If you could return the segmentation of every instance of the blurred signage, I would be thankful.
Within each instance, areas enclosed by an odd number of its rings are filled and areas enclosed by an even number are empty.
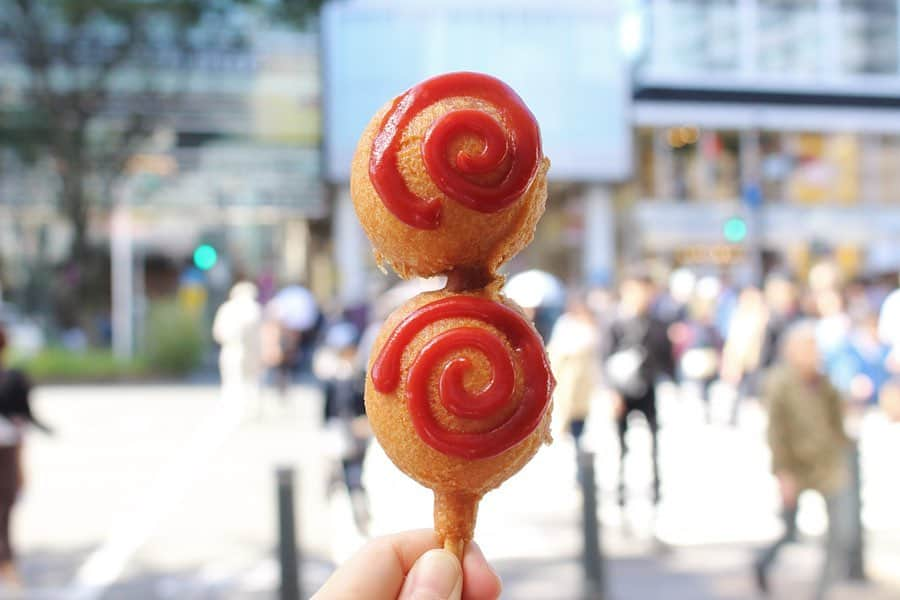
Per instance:
[[[745,259],[746,254],[742,246],[727,244],[712,244],[708,245],[695,244],[676,249],[675,258],[678,264],[699,266],[704,265],[728,265],[737,264]]]
[[[558,180],[611,181],[626,179],[631,173],[630,80],[627,63],[619,43],[619,11],[616,3],[533,0],[474,2],[468,0],[423,2],[403,1],[352,0],[326,4],[322,22],[325,81],[324,89],[326,174],[332,182],[346,182],[356,142],[370,117],[385,103],[424,78],[445,72],[467,70],[485,72],[504,79],[521,95],[540,121],[545,151],[552,161],[551,178]]]
[[[151,188],[135,184],[131,189],[130,202],[136,206],[223,207],[245,207],[290,209],[314,217],[324,214],[326,210],[321,182],[319,176],[320,155],[316,148],[234,142],[208,145],[193,149],[180,149],[175,152],[179,176],[168,179]]]
[[[842,244],[859,244],[867,246],[900,238],[900,207],[881,205],[868,205],[864,207],[824,206],[820,205],[815,207],[780,204],[773,204],[762,207],[760,229],[764,244],[771,247],[786,247],[792,244],[819,241],[835,246]],[[685,245],[702,243],[719,244],[724,238],[734,243],[739,233],[746,237],[746,212],[735,208],[737,203],[718,202],[684,203],[646,201],[633,206],[632,222],[646,246],[658,249],[670,249]]]

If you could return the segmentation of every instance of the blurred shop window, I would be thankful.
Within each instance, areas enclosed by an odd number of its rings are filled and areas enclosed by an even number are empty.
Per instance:
[[[783,202],[787,196],[787,184],[794,167],[794,158],[786,148],[783,134],[779,132],[764,132],[760,134],[761,169],[760,174],[763,197],[767,203],[776,202]]]
[[[667,2],[656,2],[652,4],[652,43],[650,61],[652,70],[668,74],[697,73],[707,73],[711,71],[726,71],[735,69],[738,64],[738,45],[734,42],[739,36],[737,0],[671,0]]]
[[[657,154],[654,150],[654,140],[653,131],[649,129],[638,129],[636,136],[636,142],[635,146],[638,190],[639,196],[644,199],[657,198],[663,197],[662,192],[656,184],[656,179],[655,175],[658,169]]]
[[[737,131],[701,131],[694,127],[679,127],[668,129],[667,140],[673,151],[673,182],[671,188],[676,199],[683,201],[733,201],[739,198],[740,179],[738,153],[739,137]]]
[[[787,200],[801,204],[838,203],[856,203],[860,198],[860,144],[857,136],[852,134],[838,134],[828,135],[813,133],[785,134],[786,147],[792,158],[793,167],[786,183]]]
[[[898,41],[898,3],[894,0],[841,0],[840,6],[841,46],[841,69],[847,73],[882,74],[897,74],[900,45]]]
[[[819,34],[819,23],[818,2],[814,0],[759,0],[758,9],[759,26],[756,32],[758,47],[757,64],[760,70],[768,73],[817,74],[822,47],[822,40]]]
[[[900,136],[882,136],[878,150],[879,192],[878,200],[882,202],[900,205],[900,167]]]

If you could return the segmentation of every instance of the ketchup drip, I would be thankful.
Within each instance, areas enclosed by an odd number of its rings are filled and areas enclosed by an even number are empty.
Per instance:
[[[501,114],[502,124],[485,112],[473,109],[462,109],[449,112],[436,120],[428,130],[422,143],[422,152],[427,172],[442,192],[470,209],[484,213],[496,212],[510,205],[523,195],[533,180],[542,156],[540,134],[536,120],[519,96],[508,86],[496,78],[479,73],[459,72],[435,77],[418,84],[396,99],[382,121],[380,128],[374,139],[369,164],[370,179],[386,208],[404,223],[419,229],[436,229],[440,224],[441,204],[438,198],[423,198],[410,191],[399,170],[397,157],[403,133],[413,118],[425,108],[443,99],[454,97],[472,97],[484,100],[497,108]],[[474,156],[460,151],[452,162],[448,162],[448,149],[452,140],[467,134],[479,137],[485,143],[482,152]],[[484,186],[472,177],[494,172],[505,164],[509,164],[499,183]]]
[[[375,389],[382,393],[392,393],[399,385],[402,354],[413,338],[427,326],[443,319],[470,318],[485,322],[501,331],[514,350],[513,356],[491,330],[469,326],[459,327],[442,332],[427,342],[412,361],[407,375],[406,388],[408,407],[416,432],[428,445],[445,454],[471,459],[486,458],[497,455],[519,443],[535,430],[545,415],[555,383],[540,339],[531,325],[518,313],[505,305],[478,297],[461,295],[441,299],[421,307],[407,316],[390,335],[372,366],[371,375]],[[428,392],[430,376],[448,354],[464,348],[479,350],[487,359],[492,369],[490,382],[481,390],[472,393],[464,388],[463,377],[470,364],[468,358],[460,357],[445,362],[439,378],[438,391],[441,404],[450,414],[463,419],[484,419],[505,408],[515,395],[515,374],[514,361],[520,364],[524,383],[517,405],[508,418],[492,429],[482,432],[448,431],[432,415]]]

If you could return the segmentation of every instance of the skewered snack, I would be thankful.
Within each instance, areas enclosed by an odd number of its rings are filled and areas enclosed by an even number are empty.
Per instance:
[[[550,401],[554,382],[540,336],[518,307],[499,292],[503,282],[496,269],[530,242],[546,201],[546,175],[550,162],[543,156],[537,122],[519,97],[506,85],[493,77],[474,73],[454,73],[433,78],[410,89],[377,114],[363,135],[354,160],[351,190],[358,215],[380,258],[389,263],[401,276],[448,274],[447,288],[421,294],[394,312],[386,321],[373,348],[366,388],[366,408],[373,431],[387,454],[401,470],[435,492],[434,526],[445,547],[460,556],[473,536],[478,504],[482,496],[521,469],[550,438]]]
[[[453,73],[424,81],[389,103],[375,115],[362,135],[352,166],[351,193],[358,216],[381,262],[388,262],[401,277],[431,276],[462,267],[483,266],[491,273],[530,242],[546,201],[546,175],[550,162],[542,156],[538,125],[529,110],[511,88],[491,76],[471,73]]]

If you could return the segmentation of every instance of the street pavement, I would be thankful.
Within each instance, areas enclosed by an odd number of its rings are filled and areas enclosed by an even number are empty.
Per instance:
[[[36,391],[36,411],[58,431],[53,437],[32,434],[27,447],[28,486],[16,514],[15,535],[26,588],[24,592],[0,591],[0,597],[87,600],[263,600],[277,597],[275,468],[288,465],[296,469],[298,530],[304,559],[301,570],[307,597],[364,539],[352,523],[349,498],[327,485],[333,464],[330,439],[321,428],[321,398],[313,386],[297,385],[284,403],[269,392],[245,406],[222,397],[217,387],[204,385],[47,386]],[[764,417],[756,407],[746,407],[740,429],[702,423],[699,405],[690,393],[681,398],[669,390],[662,402],[663,503],[656,512],[649,503],[649,434],[639,421],[628,436],[632,448],[626,472],[631,502],[624,514],[613,500],[618,450],[602,395],[586,431],[588,444],[596,453],[606,579],[604,598],[690,600],[755,598],[749,568],[754,549],[778,534],[777,503],[763,438]],[[504,599],[577,600],[601,597],[600,592],[585,585],[581,567],[581,505],[572,444],[563,436],[543,451],[522,472],[483,500],[476,537],[505,582]],[[865,586],[843,584],[836,589],[833,599],[900,599],[900,486],[896,476],[896,457],[900,455],[900,428],[871,415],[863,426],[868,568],[873,581]],[[372,535],[431,525],[431,494],[402,476],[375,446],[368,457],[364,478],[370,493]],[[815,543],[790,546],[773,576],[774,598],[807,597],[819,561]],[[801,531],[814,538],[825,525],[821,502],[814,496],[802,498]]]

